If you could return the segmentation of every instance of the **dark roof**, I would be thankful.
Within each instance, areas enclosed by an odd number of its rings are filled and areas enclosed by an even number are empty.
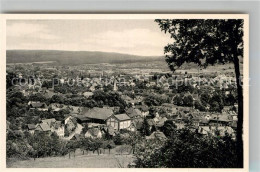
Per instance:
[[[86,121],[90,121],[90,118],[86,117],[82,115],[79,115],[75,118],[77,118],[82,122]]]
[[[209,122],[213,121],[214,122],[230,122],[230,120],[221,118],[217,119],[210,119]]]
[[[128,115],[124,114],[119,114],[117,115],[113,115],[120,121],[131,120],[131,119]]]
[[[88,109],[87,111],[83,112],[83,115],[82,116],[92,119],[98,119],[105,120],[112,115],[113,115],[113,110],[109,108],[96,108],[96,107],[92,109]]]
[[[33,130],[37,127],[33,124],[29,124],[27,125],[29,130]]]

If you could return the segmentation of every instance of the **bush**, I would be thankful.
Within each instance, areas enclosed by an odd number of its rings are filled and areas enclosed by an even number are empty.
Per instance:
[[[208,136],[210,137],[203,137],[187,129],[183,129],[181,130],[177,130],[166,142],[158,143],[158,141],[152,141],[150,140],[138,145],[135,153],[136,159],[136,167],[143,168],[233,168],[237,167],[236,142],[228,135],[222,138],[218,137]]]

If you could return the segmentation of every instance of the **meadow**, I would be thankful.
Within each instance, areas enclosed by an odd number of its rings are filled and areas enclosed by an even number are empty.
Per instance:
[[[63,157],[51,157],[32,159],[20,161],[7,162],[7,168],[127,168],[128,164],[130,164],[133,160],[133,156],[131,155],[126,155],[104,154],[99,154],[101,155],[93,154],[89,154],[87,155],[78,155],[74,157],[73,154],[69,159],[68,155]]]

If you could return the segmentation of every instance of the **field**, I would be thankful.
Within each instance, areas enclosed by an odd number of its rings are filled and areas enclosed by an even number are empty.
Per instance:
[[[89,151],[87,152],[85,151],[83,156],[83,152],[79,149],[76,150],[75,155],[75,157],[73,152],[71,152],[70,157],[68,153],[66,156],[57,157],[53,157],[37,158],[34,160],[33,158],[26,160],[21,160],[11,159],[7,160],[7,168],[127,168],[128,164],[132,163],[134,159],[133,155],[128,152],[124,151],[120,155],[118,151],[119,150],[120,150],[121,146],[117,146],[116,148],[112,149],[111,148],[110,155],[108,150],[103,150],[103,152],[99,155],[95,152]]]
[[[7,162],[7,168],[126,168],[128,164],[130,164],[133,160],[133,156],[131,155],[127,155],[103,154],[99,155],[95,154],[90,154],[92,155],[78,155],[74,157],[73,154],[69,160],[69,156],[61,157],[56,157],[38,158],[34,161],[33,159],[28,160],[11,162]]]

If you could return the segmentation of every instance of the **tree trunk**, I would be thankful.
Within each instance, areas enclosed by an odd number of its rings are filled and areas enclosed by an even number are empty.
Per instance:
[[[243,137],[242,139],[243,131],[243,94],[242,81],[240,77],[241,77],[240,75],[239,60],[237,56],[235,56],[234,59],[234,65],[236,77],[237,88],[238,100],[238,118],[237,125],[236,138],[237,144],[238,162],[238,167],[243,168]]]

